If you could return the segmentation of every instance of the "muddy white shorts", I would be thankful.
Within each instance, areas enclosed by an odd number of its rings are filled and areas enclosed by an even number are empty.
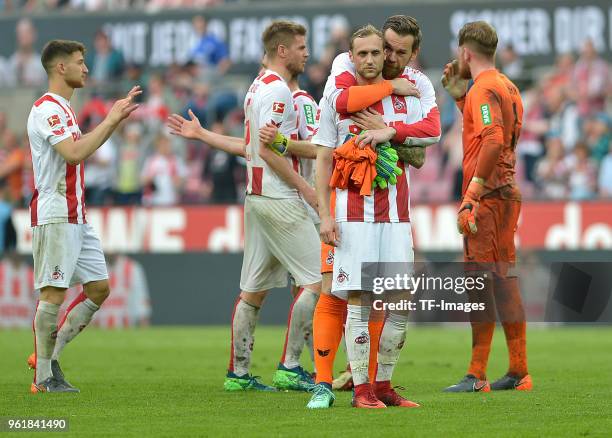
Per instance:
[[[90,282],[108,279],[106,263],[99,239],[90,225],[85,224],[57,223],[37,226],[33,228],[33,249],[35,288],[50,286],[61,288],[67,288],[77,284],[85,284]]]

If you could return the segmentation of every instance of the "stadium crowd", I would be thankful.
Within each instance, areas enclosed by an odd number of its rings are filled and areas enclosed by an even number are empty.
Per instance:
[[[88,160],[86,167],[86,200],[89,205],[163,205],[203,203],[233,203],[242,202],[245,182],[245,164],[243,160],[198,142],[189,142],[169,136],[165,123],[168,115],[175,112],[186,116],[190,108],[205,126],[218,133],[241,137],[243,133],[242,91],[223,86],[222,77],[231,67],[226,44],[207,31],[204,17],[194,17],[194,32],[199,36],[187,63],[156,71],[125,62],[122,53],[111,45],[109,37],[100,29],[96,34],[94,44],[88,52],[89,86],[80,96],[79,123],[84,133],[104,118],[111,102],[128,91],[135,84],[141,84],[144,90],[137,113]],[[524,123],[518,146],[518,180],[525,199],[562,199],[583,200],[612,197],[612,68],[597,53],[590,41],[586,41],[578,54],[562,54],[550,68],[530,68],[509,45],[503,48],[498,57],[499,68],[520,86],[525,107]],[[415,202],[459,200],[461,177],[461,124],[454,103],[439,85],[438,98],[442,123],[442,139],[437,147],[428,148],[426,165],[411,176],[411,197]],[[3,182],[3,198],[14,206],[27,207],[32,192],[33,178],[25,129],[16,133],[7,127],[6,114],[0,113],[0,178]],[[17,46],[10,57],[0,60],[0,87],[33,87],[43,91],[46,77],[40,63],[40,54],[35,50],[36,30],[28,18],[19,21],[16,28]],[[335,30],[323,56],[310,62],[301,80],[302,88],[319,100],[335,54],[347,51],[349,30],[340,26]],[[57,7],[89,3],[59,1]],[[4,9],[10,0],[4,0]]]

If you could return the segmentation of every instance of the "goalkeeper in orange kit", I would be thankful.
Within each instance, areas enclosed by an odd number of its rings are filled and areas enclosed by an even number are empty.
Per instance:
[[[446,392],[470,392],[511,389],[528,390],[532,389],[532,381],[527,368],[526,343],[526,323],[517,277],[510,275],[509,271],[515,263],[514,237],[521,205],[521,196],[515,181],[515,148],[521,129],[523,108],[519,90],[509,79],[495,69],[495,53],[498,39],[495,29],[483,20],[465,24],[459,32],[458,60],[446,65],[442,79],[443,85],[455,100],[463,115],[463,199],[459,209],[457,225],[464,238],[464,260],[467,265],[466,270],[476,270],[486,267],[493,271],[493,280],[488,282],[487,293],[484,298],[487,309],[480,318],[472,317],[472,356],[467,375],[460,382],[445,389]],[[507,374],[491,384],[487,381],[486,370],[495,324],[495,310],[497,310],[503,326],[509,353],[509,368]],[[468,90],[469,79],[475,81]]]

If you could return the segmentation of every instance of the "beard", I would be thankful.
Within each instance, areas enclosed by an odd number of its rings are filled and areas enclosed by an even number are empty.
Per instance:
[[[67,78],[65,80],[66,84],[70,86],[71,88],[75,89],[84,87],[86,79],[80,77],[78,78],[71,79]]]
[[[289,72],[292,76],[297,76],[303,73],[305,65],[300,61],[294,61],[296,62],[292,62],[288,63],[286,67]]]
[[[400,68],[399,64],[391,64],[385,63],[382,70],[383,76],[385,79],[390,80],[399,77],[403,70],[403,69]]]

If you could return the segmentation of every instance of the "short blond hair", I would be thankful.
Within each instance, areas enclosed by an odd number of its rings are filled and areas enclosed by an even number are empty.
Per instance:
[[[358,38],[364,38],[373,35],[378,36],[382,41],[383,36],[380,30],[370,24],[368,24],[356,30],[352,35],[350,39],[350,50],[353,50],[354,40]]]
[[[262,41],[265,53],[270,58],[275,58],[276,56],[277,50],[280,45],[290,46],[296,36],[306,36],[306,28],[301,24],[289,21],[278,21],[273,21],[264,31],[262,35]]]
[[[458,34],[459,46],[466,44],[470,46],[474,51],[492,59],[495,54],[498,42],[498,38],[495,28],[485,21],[476,21],[467,23],[462,27]]]

